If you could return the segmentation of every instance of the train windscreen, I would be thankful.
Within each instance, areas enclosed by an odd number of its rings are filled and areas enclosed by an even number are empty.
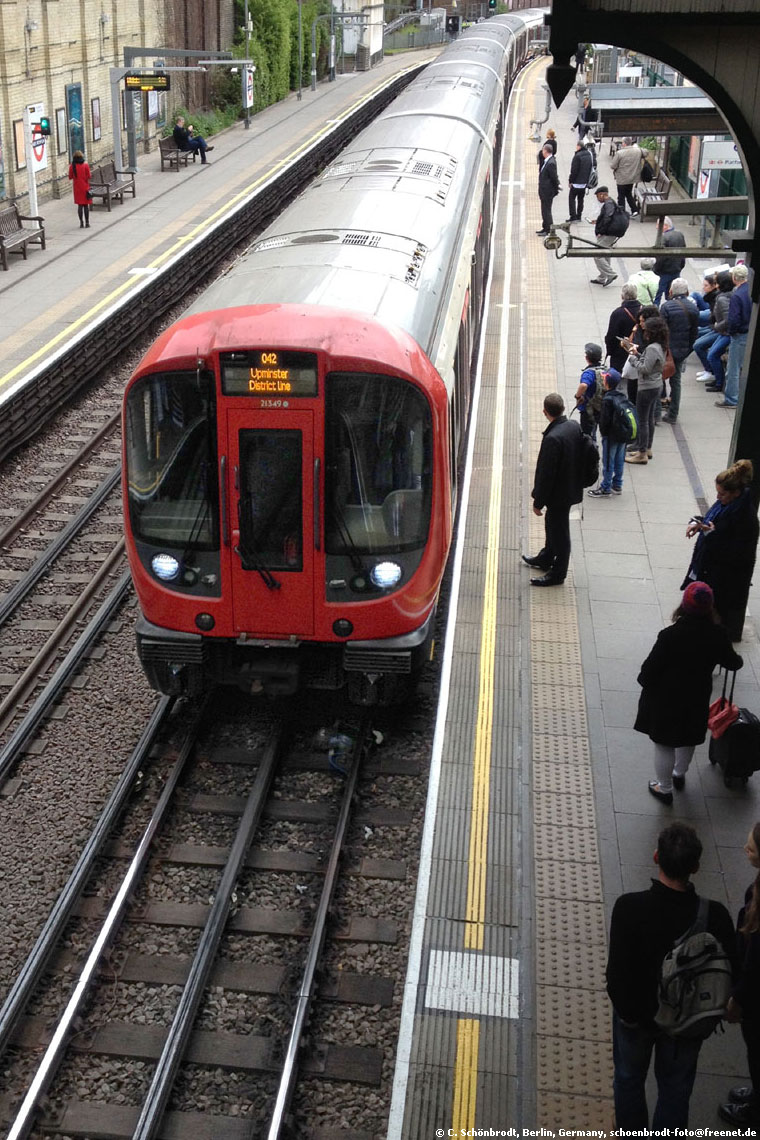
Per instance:
[[[125,422],[128,493],[131,526],[136,540],[186,550],[219,550],[218,495],[215,426],[216,421],[213,377],[207,373],[177,372],[147,376],[132,387],[127,398]]]
[[[328,554],[391,554],[424,547],[429,527],[432,488],[432,421],[428,401],[416,387],[401,378],[359,373],[328,375],[326,387],[326,547]]]

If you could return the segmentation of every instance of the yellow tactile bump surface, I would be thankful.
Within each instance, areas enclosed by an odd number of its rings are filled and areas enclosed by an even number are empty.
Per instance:
[[[584,763],[564,763],[555,759],[550,762],[534,762],[532,768],[534,795],[540,797],[544,794],[554,792],[566,796],[591,794],[593,790],[593,782],[591,772]]]
[[[556,663],[533,659],[531,663],[531,679],[535,691],[536,686],[547,685],[557,689],[583,687],[582,669],[579,663],[561,665]]]
[[[544,1094],[539,1097],[537,1126],[551,1128],[562,1127],[579,1129],[602,1129],[608,1132],[613,1128],[613,1111],[611,1102],[578,1095]],[[607,1063],[611,1068],[611,1059]]]
[[[534,707],[532,719],[534,732],[544,734],[548,733],[563,737],[585,736],[587,732],[587,722],[584,698],[582,705],[573,709],[544,708]]]
[[[581,1088],[590,1096],[604,1096],[607,1091],[603,1083],[605,1067],[611,1063],[611,1046],[602,1045],[598,1042],[574,1042],[569,1050],[545,1037],[540,1040],[537,1061],[537,1087],[543,1089],[563,1093],[573,1093]]]
[[[533,741],[533,753],[534,763],[560,763],[587,768],[590,774],[590,748],[587,737],[568,739],[546,734],[534,734]]]
[[[589,794],[564,795],[557,792],[544,792],[536,800],[534,815],[534,824],[538,828],[546,824],[559,824],[567,828],[595,828],[595,812],[593,795]],[[537,858],[551,862],[555,860],[554,852],[546,851],[537,851]],[[593,866],[597,866],[596,846],[590,851],[585,861]]]
[[[597,845],[596,830],[591,826],[566,826],[561,820],[557,819],[550,824],[537,825],[534,832],[534,847],[537,859],[549,851],[557,861],[589,862],[595,860]]]
[[[536,859],[536,894],[542,897],[561,897],[562,899],[594,902],[603,900],[600,871],[598,865],[586,863],[569,863],[560,866],[552,859]]]
[[[569,1056],[578,1042],[608,1042],[610,1037],[609,1026],[610,1018],[609,1001],[605,992],[586,988],[538,986],[538,1037],[548,1036],[559,1046],[558,1038],[568,1039],[564,1046]],[[611,1094],[611,1084],[606,1086]],[[578,1092],[587,1090],[578,1088]]]
[[[606,945],[606,931],[604,907],[602,903],[593,903],[579,907],[577,901],[566,901],[549,898],[538,898],[536,904],[536,942],[548,939],[568,942],[593,944],[600,947],[600,955],[603,961]]]
[[[546,940],[539,943],[536,952],[537,968],[548,985],[601,989],[605,988],[604,966],[594,944],[574,943],[563,941]]]

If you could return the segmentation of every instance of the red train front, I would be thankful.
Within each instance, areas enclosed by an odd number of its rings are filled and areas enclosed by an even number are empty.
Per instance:
[[[364,703],[400,696],[428,657],[437,597],[450,541],[451,501],[446,390],[439,376],[413,338],[364,316],[320,307],[277,305],[212,311],[181,319],[154,344],[128,384],[124,404],[124,497],[130,565],[142,612],[137,631],[139,655],[152,685],[164,693],[194,695],[217,683],[270,694],[292,693],[301,687],[348,688],[351,699]]]

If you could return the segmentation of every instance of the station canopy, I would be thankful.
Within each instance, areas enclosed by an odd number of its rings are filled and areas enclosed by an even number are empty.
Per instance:
[[[627,83],[613,84],[592,84],[589,89],[593,116],[602,121],[602,136],[644,136],[720,134],[730,133],[725,120],[709,98],[693,86],[636,87]]]

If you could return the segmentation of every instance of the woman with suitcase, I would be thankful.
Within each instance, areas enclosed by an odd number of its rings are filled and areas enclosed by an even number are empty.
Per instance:
[[[739,913],[737,923],[737,945],[740,963],[739,971],[728,1006],[727,1021],[741,1022],[741,1030],[746,1045],[748,1068],[752,1085],[733,1087],[728,1093],[729,1101],[718,1106],[718,1115],[736,1128],[753,1128],[757,1130],[760,1125],[760,1106],[757,1102],[754,1090],[760,1088],[760,823],[756,823],[750,832],[744,850],[750,864],[758,873],[746,893],[744,905]]]
[[[700,580],[709,584],[713,590],[716,609],[733,642],[741,640],[743,620],[754,568],[758,535],[757,511],[750,488],[753,477],[753,466],[750,460],[739,460],[717,475],[715,483],[717,499],[704,517],[696,516],[690,521],[685,534],[689,538],[698,536],[690,566],[681,588],[686,588],[690,582]]]
[[[674,788],[683,789],[687,771],[695,749],[705,739],[712,687],[712,677],[716,664],[735,671],[743,666],[742,658],[734,651],[727,631],[720,623],[715,611],[713,591],[705,582],[695,581],[686,586],[680,606],[674,612],[672,624],[660,632],[653,648],[642,665],[638,678],[642,689],[634,729],[650,736],[655,748],[654,762],[656,778],[648,783],[649,793],[665,804],[672,805]]]

